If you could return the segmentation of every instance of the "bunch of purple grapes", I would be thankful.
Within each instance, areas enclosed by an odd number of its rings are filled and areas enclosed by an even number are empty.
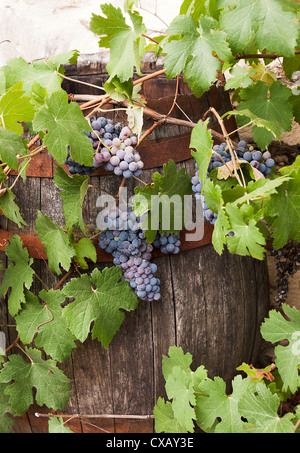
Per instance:
[[[178,254],[180,250],[179,248],[181,244],[180,237],[180,233],[176,234],[170,234],[164,233],[162,236],[158,231],[153,242],[153,245],[161,251],[162,253],[167,254],[167,253]]]
[[[122,127],[121,123],[114,124],[112,120],[101,117],[97,119],[93,117],[90,119],[93,132],[87,132],[83,131],[89,138],[95,151],[92,167],[84,166],[79,163],[74,161],[68,153],[66,163],[69,167],[70,174],[91,175],[97,169],[103,165],[106,171],[113,171],[115,175],[120,175],[128,179],[133,176],[137,177],[141,175],[144,165],[138,152],[134,147],[137,145],[137,138],[127,126]]]
[[[265,176],[270,174],[276,162],[272,159],[269,150],[263,153],[258,150],[248,150],[246,141],[241,140],[238,144],[238,146],[235,150],[240,160],[249,162],[251,166],[257,169]],[[191,179],[192,189],[195,194],[195,198],[202,200],[202,206],[205,219],[213,225],[216,221],[218,216],[208,206],[205,201],[203,194],[201,195],[203,185],[201,181],[199,181],[199,171],[197,170],[195,174]],[[207,176],[214,169],[221,167],[231,160],[230,153],[225,142],[219,145],[215,145],[212,149],[216,152],[212,154],[208,169]]]
[[[113,263],[122,269],[124,280],[128,281],[135,294],[142,300],[146,300],[151,301],[160,299],[160,280],[155,275],[157,268],[156,264],[150,262],[152,255],[153,246],[147,243],[144,233],[140,228],[140,218],[136,216],[131,207],[124,209],[117,207],[113,209],[104,211],[102,215],[101,226],[102,231],[99,236],[99,244],[100,248],[113,255]]]

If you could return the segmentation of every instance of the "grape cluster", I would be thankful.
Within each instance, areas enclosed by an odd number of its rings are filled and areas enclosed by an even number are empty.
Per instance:
[[[179,248],[181,244],[180,238],[180,234],[170,234],[164,233],[162,236],[158,231],[153,242],[153,245],[161,251],[162,253],[167,254],[167,253],[178,254],[180,250]]]
[[[97,119],[93,117],[90,119],[93,132],[89,132],[83,131],[88,137],[92,144],[95,151],[92,167],[82,165],[72,159],[69,152],[65,163],[69,166],[69,171],[71,174],[90,175],[97,169],[103,165],[106,171],[111,171],[126,178],[134,176],[138,177],[142,172],[144,165],[138,152],[134,147],[137,145],[137,138],[127,126],[122,127],[121,123],[114,124],[112,120],[101,117]]]
[[[235,150],[239,159],[249,162],[251,166],[257,169],[265,176],[269,175],[275,164],[274,160],[271,158],[271,154],[267,151],[263,153],[258,150],[248,150],[246,141],[241,140],[238,144],[238,146]],[[219,145],[214,145],[213,150],[216,152],[212,154],[208,169],[207,176],[213,170],[224,165],[231,160],[230,153],[225,142]],[[199,171],[197,170],[195,174],[191,179],[192,187],[196,199],[201,199],[205,219],[212,224],[216,223],[217,214],[212,211],[205,202],[205,197],[201,195],[202,183],[199,179]]]
[[[123,277],[129,284],[137,296],[142,300],[146,300],[151,301],[160,299],[160,280],[155,275],[157,268],[156,264],[150,262],[152,255],[153,246],[147,243],[144,233],[140,227],[140,218],[136,216],[131,207],[129,207],[125,210],[118,207],[114,209],[105,211],[102,218],[105,227],[99,236],[99,244],[100,248],[113,255],[113,261],[114,265],[120,267],[123,271]]]

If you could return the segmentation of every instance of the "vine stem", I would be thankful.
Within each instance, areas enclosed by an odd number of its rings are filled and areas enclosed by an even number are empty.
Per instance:
[[[242,55],[244,54],[239,54],[235,56],[235,60],[246,59],[260,59],[258,58],[265,59],[273,59],[280,58],[281,56],[275,53],[267,53],[265,54],[250,54]],[[300,54],[300,49],[296,49],[294,53],[295,55]]]
[[[36,328],[36,332],[38,332],[39,328],[44,325],[50,323],[54,318],[53,314],[52,313],[48,307],[46,303],[45,302],[44,306],[50,315],[50,319],[44,322],[39,324]]]
[[[17,337],[10,346],[7,347],[5,351],[5,354],[7,354],[7,352],[15,346],[16,346],[20,339],[21,338]]]
[[[56,285],[53,289],[56,290],[60,287],[63,282],[73,273],[74,269],[73,266],[62,278]]]
[[[32,359],[21,346],[17,343],[16,344],[16,345],[27,357],[30,361],[33,366],[34,363]]]

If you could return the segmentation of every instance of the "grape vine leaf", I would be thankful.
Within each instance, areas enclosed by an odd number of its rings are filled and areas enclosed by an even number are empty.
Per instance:
[[[84,274],[79,278],[73,279],[63,287],[63,294],[67,297],[75,298],[75,300],[66,306],[63,311],[63,314],[67,320],[68,326],[72,333],[82,342],[87,338],[90,330],[91,323],[94,322],[92,330],[92,339],[97,338],[106,349],[123,322],[125,317],[123,310],[130,311],[134,310],[138,304],[138,300],[126,281],[119,281],[122,277],[122,269],[115,267],[111,268],[106,268],[101,272],[96,268],[90,275]]]
[[[193,382],[191,378],[188,379],[187,373],[179,367],[176,366],[172,368],[172,373],[167,378],[165,387],[168,398],[172,400],[172,409],[175,417],[179,422],[181,426],[189,432],[193,432],[194,428],[194,421],[196,418],[194,408],[196,401],[193,385]]]
[[[74,175],[71,177],[66,173],[62,167],[56,166],[54,178],[54,182],[60,190],[59,194],[63,202],[63,210],[66,224],[66,228],[72,227],[73,225],[80,227],[83,233],[86,231],[82,216],[82,209],[84,198],[87,192],[90,178],[87,176],[83,177],[78,175]]]
[[[230,253],[245,256],[250,256],[263,261],[265,253],[265,248],[264,248],[266,241],[264,237],[261,233],[257,225],[257,220],[252,218],[248,219],[249,220],[244,219],[243,214],[239,208],[230,204],[226,204],[226,213],[231,226],[230,229],[235,234],[232,236],[227,236],[227,246]]]
[[[254,385],[249,379],[244,379],[239,375],[234,378],[232,382],[233,391],[231,395],[226,395],[226,383],[221,377],[215,377],[214,380],[208,379],[200,383],[200,389],[196,396],[196,409],[197,423],[203,431],[210,430],[213,426],[216,433],[241,433],[246,432],[248,424],[242,421],[239,409],[239,403],[248,391],[250,387]],[[216,422],[220,417],[221,421]]]
[[[20,213],[20,210],[18,206],[14,201],[16,197],[10,189],[3,184],[6,190],[1,196],[0,199],[0,213],[2,213],[10,220],[17,224],[19,228],[22,228],[22,226],[27,226],[27,224],[22,217]]]
[[[23,83],[23,88],[27,96],[33,97],[36,88],[33,87],[38,84],[45,89],[49,95],[61,89],[62,77],[58,75],[57,71],[64,72],[64,70],[61,66],[62,64],[71,63],[76,63],[79,52],[76,50],[72,50],[72,51],[54,56],[47,59],[35,61],[29,64],[21,57],[12,59],[8,61],[7,66],[3,69],[5,78],[6,88],[11,87],[21,80]]]
[[[46,354],[59,362],[65,361],[71,354],[72,350],[76,347],[74,335],[68,330],[66,321],[63,315],[63,310],[61,305],[65,300],[64,295],[58,290],[52,290],[48,291],[43,290],[38,294],[43,303],[40,302],[38,297],[29,291],[25,292],[26,303],[21,311],[15,318],[18,334],[23,344],[31,343],[34,340],[36,347],[43,348]]]
[[[21,304],[25,303],[24,286],[29,290],[33,281],[33,276],[35,272],[31,267],[33,263],[33,259],[29,257],[27,249],[23,247],[22,241],[18,235],[14,235],[10,240],[8,245],[5,249],[6,255],[11,262],[9,264],[4,276],[2,284],[0,288],[0,297],[5,295],[9,288],[11,289],[8,300],[8,305],[9,311],[12,316],[15,316],[21,307]]]
[[[237,2],[225,2],[230,3],[230,7],[226,6],[220,14],[220,27],[227,35],[227,39],[234,55],[245,52],[243,51],[251,42],[261,51],[267,50],[271,53],[275,53],[279,55],[291,57],[294,55],[294,50],[298,34],[297,18],[295,14],[289,11],[284,11],[282,0],[240,0]],[[285,30],[284,34],[281,30]]]
[[[68,402],[70,395],[70,391],[69,380],[62,371],[57,368],[55,361],[51,359],[43,360],[41,356],[41,351],[31,348],[25,348],[25,352],[31,360],[27,362],[19,355],[12,354],[8,357],[8,361],[4,365],[0,372],[0,383],[11,384],[6,387],[4,393],[9,396],[9,402],[14,412],[18,415],[25,413],[34,401],[33,394],[33,388],[36,388],[35,401],[40,406],[45,405],[49,408],[56,410],[64,408]]]
[[[8,414],[12,414],[13,412],[11,407],[9,403],[9,397],[5,394],[5,390],[7,386],[6,384],[0,384],[0,433],[10,433],[10,428],[14,423],[13,419],[5,415]]]
[[[217,77],[217,71],[221,71],[222,67],[221,60],[226,61],[230,59],[232,55],[226,39],[226,34],[219,30],[218,22],[212,18],[207,16],[200,16],[197,26],[190,15],[179,15],[173,21],[166,31],[170,36],[168,41],[164,46],[165,57],[164,62],[167,78],[170,79],[183,72],[189,87],[198,98],[203,92],[208,90]]]
[[[73,432],[71,429],[64,425],[64,422],[62,417],[57,418],[55,417],[50,417],[49,419],[48,426],[48,430],[49,434],[72,434]]]
[[[226,84],[225,86],[226,90],[232,89],[236,89],[241,87],[241,85],[244,89],[253,83],[253,81],[250,76],[256,73],[255,69],[250,69],[246,66],[243,66],[235,65],[230,72],[231,77],[227,79]]]
[[[275,363],[278,368],[279,373],[283,382],[283,391],[291,390],[291,392],[295,392],[300,385],[300,379],[298,374],[298,370],[300,365],[300,312],[294,307],[283,304],[282,307],[289,320],[285,319],[280,313],[275,310],[270,310],[268,319],[267,317],[261,327],[261,332],[264,339],[273,343],[276,343],[285,339],[289,340],[289,344],[286,346],[279,345],[275,347],[275,354],[276,356]]]
[[[0,126],[14,132],[19,135],[23,134],[23,126],[19,123],[30,121],[34,118],[34,108],[30,101],[30,98],[24,95],[24,91],[22,87],[22,82],[18,82],[12,87],[3,94],[0,99]]]
[[[207,378],[207,371],[203,366],[199,366],[194,373],[191,369],[192,357],[190,353],[184,353],[181,347],[171,346],[168,352],[168,356],[163,356],[162,365],[163,374],[166,382],[165,386],[168,398],[172,400],[171,407],[168,402],[164,405],[163,399],[157,410],[158,414],[166,424],[169,430],[171,426],[176,426],[180,432],[193,432],[195,416],[194,406],[196,402],[194,391],[198,389],[201,381]]]
[[[159,397],[157,403],[154,408],[155,426],[155,432],[160,433],[162,432],[167,433],[187,433],[187,431],[179,422],[175,417],[173,412],[172,405],[169,401],[165,402],[163,398]]]
[[[41,131],[47,130],[43,142],[56,161],[62,165],[64,164],[67,156],[68,148],[72,158],[83,165],[92,166],[94,153],[92,145],[88,137],[82,131],[90,132],[92,129],[84,117],[82,112],[78,104],[74,102],[69,103],[67,93],[62,90],[53,93],[50,97],[45,100],[45,105],[37,112],[33,122],[34,130]]]
[[[274,239],[273,244],[276,249],[283,247],[289,239],[300,241],[300,171],[290,173],[291,179],[277,188],[277,193],[273,194],[266,205],[265,212],[266,218],[270,226],[273,231],[272,236]]]
[[[273,127],[272,123],[277,123],[282,130],[287,131],[291,130],[293,113],[291,104],[288,101],[291,95],[291,91],[287,86],[282,85],[280,81],[274,82],[272,85],[268,86],[263,82],[259,81],[257,83],[241,90],[239,94],[241,99],[240,103],[236,106],[238,111],[243,111],[246,116],[248,116],[247,111],[251,113],[250,121],[254,120],[253,119],[252,115],[257,118],[268,121],[270,123],[262,123],[262,127],[254,126],[252,131],[254,139],[258,145],[264,148],[272,141],[274,132],[278,137],[278,131]],[[248,120],[243,121],[238,121],[239,125],[245,124]],[[265,126],[269,126],[267,130]]]
[[[67,272],[70,268],[71,260],[75,255],[75,249],[70,245],[68,236],[58,224],[54,222],[46,215],[42,215],[40,211],[37,212],[36,227],[39,239],[44,244],[44,248],[47,254],[49,267],[51,271],[59,275],[61,274],[60,264]]]
[[[288,413],[281,417],[278,416],[278,412],[280,401],[277,395],[272,393],[266,386],[266,385],[260,382],[256,384],[255,392],[247,392],[239,403],[239,410],[242,416],[246,418],[249,424],[249,432],[254,433],[293,433],[294,427],[292,420],[295,416],[293,413]]]
[[[145,231],[145,236],[148,242],[152,243],[158,230],[163,234],[164,232],[173,233],[181,231],[183,226],[184,212],[182,208],[184,196],[192,194],[192,186],[190,181],[190,177],[183,167],[177,172],[175,162],[171,159],[168,163],[163,165],[164,176],[156,171],[152,177],[154,184],[149,184],[144,187],[135,187],[135,194],[133,201],[135,214],[138,216],[144,216],[142,226]]]
[[[133,28],[127,25],[121,9],[115,7],[111,4],[104,4],[99,6],[106,17],[100,16],[93,13],[90,23],[90,30],[95,34],[100,35],[99,46],[110,49],[110,59],[106,67],[110,76],[109,81],[114,79],[115,75],[119,79],[121,83],[125,82],[133,77],[133,68],[135,67],[140,76],[141,57],[145,44],[145,40],[141,35],[147,31],[142,21],[142,17],[136,12],[127,11],[133,24]]]
[[[206,180],[208,167],[212,155],[213,147],[213,142],[211,132],[207,129],[209,118],[203,122],[200,120],[193,129],[191,134],[190,147],[196,149],[196,151],[191,151],[191,154],[194,158],[198,166],[199,174],[199,181],[203,182]]]
[[[74,259],[78,262],[83,269],[88,269],[88,264],[85,259],[86,258],[90,259],[92,262],[96,263],[97,259],[97,254],[96,249],[92,241],[88,238],[81,238],[78,242],[74,244],[74,247],[76,255]]]
[[[0,158],[3,163],[5,162],[10,168],[16,169],[18,168],[19,160],[16,155],[24,155],[28,153],[28,148],[24,144],[21,138],[14,132],[0,127]]]

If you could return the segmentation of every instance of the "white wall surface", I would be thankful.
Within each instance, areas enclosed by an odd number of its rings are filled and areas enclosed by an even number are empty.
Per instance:
[[[20,56],[29,61],[68,51],[77,48],[83,55],[99,52],[98,39],[89,29],[89,24],[92,13],[101,14],[100,4],[111,3],[116,7],[123,7],[123,0],[71,0],[0,0],[0,66],[5,65],[10,58]],[[140,3],[143,8],[154,13],[157,7],[157,15],[168,25],[178,13],[182,0],[141,0]],[[161,31],[166,28],[163,22],[150,13],[140,10],[148,29]]]

